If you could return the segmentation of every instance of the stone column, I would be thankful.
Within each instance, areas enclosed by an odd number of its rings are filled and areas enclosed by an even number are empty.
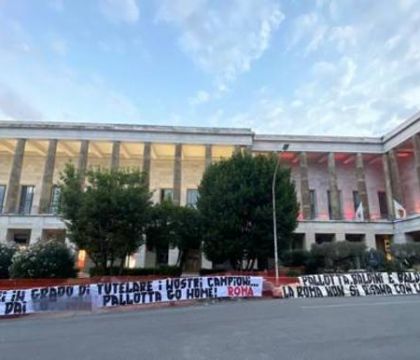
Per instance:
[[[145,144],[144,142],[143,158],[142,171],[144,172],[145,176],[145,181],[147,185],[148,186],[149,186],[150,180],[151,160],[151,144],[150,142],[146,142]]]
[[[315,244],[316,242],[315,233],[313,232],[305,232],[305,248],[306,250],[310,250],[312,246],[312,244]]]
[[[391,184],[391,180],[389,167],[388,158],[387,154],[383,154],[382,157],[383,169],[384,173],[385,189],[387,202],[388,214],[389,217],[392,218],[394,217],[393,196],[393,193]]]
[[[81,178],[81,182],[84,183],[86,170],[87,169],[88,159],[89,145],[89,141],[87,140],[82,140],[81,143],[79,156],[78,165],[78,171],[80,172]]]
[[[346,240],[345,234],[342,230],[338,230],[335,234],[335,241],[339,241],[341,242]]]
[[[394,198],[401,204],[403,205],[403,196],[400,177],[397,160],[396,154],[396,150],[390,150],[388,153],[389,164],[391,183]]]
[[[117,170],[119,166],[120,156],[120,150],[121,142],[119,141],[114,141],[112,146],[111,165],[111,170]]]
[[[50,140],[49,143],[47,155],[44,167],[42,182],[40,199],[39,206],[39,213],[41,214],[50,212],[49,210],[51,199],[51,193],[52,189],[55,164],[57,145],[57,140]]]
[[[363,156],[361,153],[357,153],[356,158],[356,172],[357,188],[359,195],[363,208],[364,216],[365,220],[369,220],[370,216],[369,205],[368,201],[367,188],[365,178],[364,165],[363,160]]]
[[[16,213],[17,211],[19,192],[23,161],[26,142],[26,139],[18,139],[16,144],[15,151],[13,159],[8,183],[6,196],[5,213]]]
[[[300,176],[302,211],[303,219],[307,220],[311,218],[311,214],[310,193],[308,177],[308,167],[307,156],[306,152],[301,152],[299,156],[300,158]]]
[[[414,151],[415,159],[415,165],[417,178],[419,187],[420,187],[420,135],[419,133],[415,135],[414,135],[412,139]]]
[[[210,164],[211,166],[212,160],[212,145],[208,144],[206,145],[205,146],[205,163],[206,169]]]
[[[328,166],[329,178],[330,200],[331,212],[331,216],[333,220],[339,220],[341,216],[340,212],[339,193],[338,189],[337,180],[335,161],[335,153],[328,153]]]
[[[370,249],[376,249],[376,240],[375,233],[371,232],[367,232],[365,236],[365,242],[369,250]]]
[[[31,229],[31,233],[29,241],[29,245],[31,245],[35,244],[40,241],[42,241],[42,236],[43,232],[42,227],[36,227]]]
[[[176,205],[180,205],[181,201],[181,189],[182,167],[182,144],[176,144],[175,149],[174,169],[173,184],[173,203]]]

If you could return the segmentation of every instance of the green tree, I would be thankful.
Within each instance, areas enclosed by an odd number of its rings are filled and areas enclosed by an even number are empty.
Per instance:
[[[229,160],[223,160],[208,167],[203,177],[199,190],[198,208],[202,217],[204,250],[208,258],[214,262],[219,263],[229,261],[234,269],[242,269],[245,261],[245,269],[252,269],[257,258],[261,263],[273,256],[272,180],[277,160],[275,155],[265,156],[260,155],[254,156],[248,153],[241,153],[237,152]],[[276,179],[276,205],[279,252],[288,248],[292,234],[297,225],[298,205],[295,188],[290,176],[290,170],[280,165]]]
[[[4,279],[9,278],[9,268],[12,263],[12,258],[16,251],[16,247],[5,244],[0,243],[0,279]]]
[[[170,200],[166,200],[161,203],[155,204],[151,207],[149,221],[146,230],[146,241],[148,249],[162,250],[165,251],[173,245],[175,234],[175,225],[176,207]]]
[[[201,241],[201,220],[197,209],[189,207],[178,206],[167,200],[153,206],[151,210],[150,220],[146,232],[147,246],[150,248],[160,249],[175,248],[179,248],[178,265],[182,267],[188,255],[189,250],[196,250],[200,249]]]
[[[72,164],[67,164],[64,171],[61,175],[61,199],[59,212],[67,227],[69,239],[80,249],[84,249],[97,267],[106,273],[119,263],[120,271],[122,271],[126,256],[134,253],[143,242],[145,230],[148,221],[151,204],[151,195],[146,184],[144,175],[136,170],[113,170],[97,169],[88,171],[86,186],[82,186],[81,174],[76,170]]]

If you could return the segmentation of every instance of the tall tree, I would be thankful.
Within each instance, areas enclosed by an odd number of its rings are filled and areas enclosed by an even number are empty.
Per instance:
[[[115,170],[97,169],[88,171],[86,186],[82,186],[81,175],[72,164],[67,164],[61,176],[60,186],[61,190],[60,214],[66,225],[69,238],[79,249],[84,249],[96,266],[106,273],[118,264],[122,270],[126,256],[134,253],[143,242],[145,230],[148,221],[151,204],[151,194],[148,190],[145,178],[141,172],[133,170]]]
[[[258,258],[260,263],[273,256],[272,180],[277,160],[274,155],[266,156],[259,155],[254,157],[250,154],[237,152],[229,159],[223,160],[208,167],[203,177],[199,190],[198,208],[201,214],[204,236],[204,250],[208,258],[214,262],[219,263],[229,261],[235,269],[251,269]],[[278,238],[278,245],[279,251],[287,248],[291,240],[292,234],[297,225],[298,205],[294,184],[291,180],[289,170],[280,165],[276,179],[276,203]]]
[[[178,264],[182,267],[187,258],[189,250],[196,250],[200,249],[201,243],[201,220],[197,209],[193,208],[174,205],[171,201],[166,200],[161,203],[154,205],[151,210],[151,214],[149,223],[147,227],[146,234],[147,244],[149,248],[160,248],[164,249],[171,248],[178,248],[179,252],[178,260]]]

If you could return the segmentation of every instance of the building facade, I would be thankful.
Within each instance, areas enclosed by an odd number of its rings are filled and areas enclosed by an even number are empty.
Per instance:
[[[255,154],[277,152],[283,165],[290,167],[301,208],[293,247],[310,249],[311,244],[327,241],[364,241],[369,247],[383,250],[387,242],[403,243],[409,241],[420,241],[420,112],[383,137],[353,137],[266,135],[255,134],[249,129],[212,128],[29,122],[9,121],[0,122],[0,241],[28,244],[52,238],[65,238],[65,225],[55,214],[59,196],[58,183],[60,173],[67,162],[72,162],[81,170],[99,166],[111,168],[123,167],[138,168],[147,172],[150,189],[153,193],[153,201],[158,202],[170,196],[175,204],[194,205],[197,198],[197,188],[207,165],[230,156],[235,151],[245,149]],[[176,264],[178,255],[177,249],[169,249],[165,255],[141,248],[130,262],[131,266],[153,266],[160,263]],[[202,257],[202,267],[211,267],[211,263]],[[281,151],[285,144],[289,145],[287,151]]]

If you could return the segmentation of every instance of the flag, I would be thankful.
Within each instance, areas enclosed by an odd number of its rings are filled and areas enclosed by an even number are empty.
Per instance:
[[[397,219],[401,219],[406,217],[406,211],[404,207],[398,202],[394,199],[393,202],[394,202],[394,206],[395,218]]]
[[[359,221],[363,221],[365,220],[364,215],[364,211],[362,202],[360,200],[360,202],[356,210],[355,217],[356,220]]]

